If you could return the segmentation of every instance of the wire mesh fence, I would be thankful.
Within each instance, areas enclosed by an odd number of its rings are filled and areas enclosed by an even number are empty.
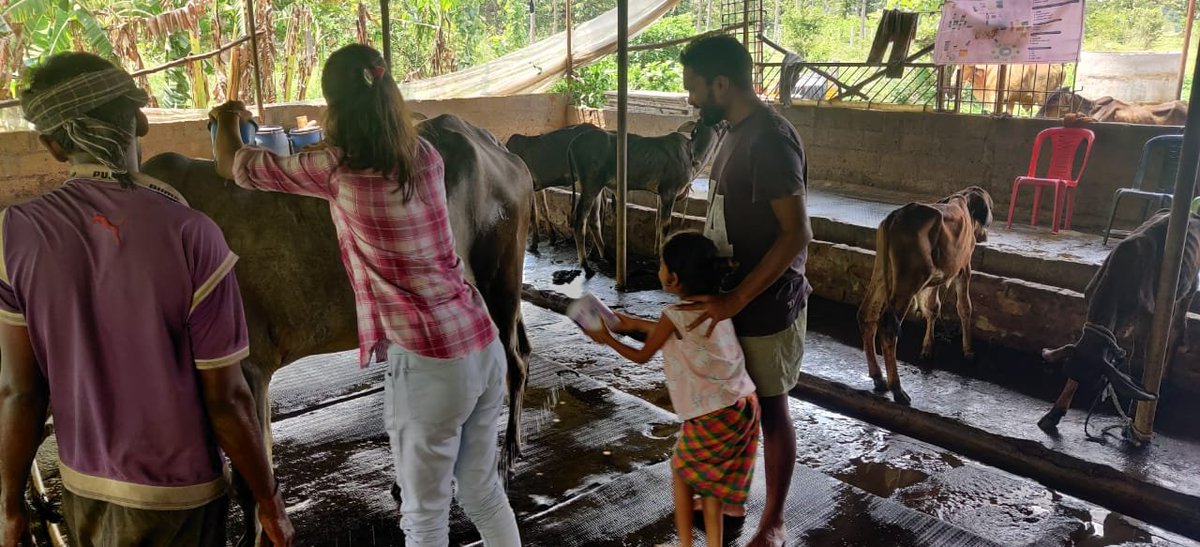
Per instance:
[[[751,53],[755,65],[754,78],[755,88],[761,92],[764,88],[763,71],[763,57],[764,53],[762,36],[764,29],[764,20],[765,14],[762,0],[721,0],[720,7],[721,26],[725,28],[739,26],[733,33]]]

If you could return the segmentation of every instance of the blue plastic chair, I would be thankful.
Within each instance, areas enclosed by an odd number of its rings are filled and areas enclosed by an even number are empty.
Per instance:
[[[1157,202],[1160,209],[1169,206],[1172,201],[1174,183],[1178,169],[1183,139],[1183,135],[1161,135],[1148,140],[1144,146],[1134,179],[1131,187],[1116,190],[1108,224],[1105,233],[1104,242],[1106,246],[1112,233],[1112,228],[1121,199],[1125,197],[1132,197],[1146,201],[1142,216],[1143,221],[1149,216],[1151,204]],[[1160,167],[1155,186],[1147,189],[1146,171],[1152,157],[1156,153],[1160,154]]]

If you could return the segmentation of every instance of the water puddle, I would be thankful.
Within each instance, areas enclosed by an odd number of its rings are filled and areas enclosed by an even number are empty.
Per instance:
[[[913,469],[899,468],[887,463],[866,461],[861,458],[855,458],[850,461],[850,467],[834,474],[836,478],[877,496],[888,498],[897,491],[924,481],[930,477],[927,473]]]

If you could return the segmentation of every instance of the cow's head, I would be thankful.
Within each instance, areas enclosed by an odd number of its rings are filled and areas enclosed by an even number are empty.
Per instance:
[[[1087,100],[1079,96],[1066,87],[1062,87],[1048,94],[1044,103],[1036,114],[1036,117],[1045,118],[1062,118],[1067,114],[1073,112],[1080,112],[1086,114],[1091,112],[1085,110]]]
[[[505,147],[511,152],[523,157],[522,153],[527,145],[532,139],[528,136],[520,134],[512,134],[505,143]]]
[[[964,199],[974,227],[976,242],[987,242],[987,229],[993,219],[993,202],[989,192],[978,186],[971,186],[960,192]]]
[[[710,124],[702,118],[697,121],[689,121],[680,126],[676,131],[689,135],[693,171],[697,171],[705,165],[716,150],[726,130],[726,124],[722,121]]]

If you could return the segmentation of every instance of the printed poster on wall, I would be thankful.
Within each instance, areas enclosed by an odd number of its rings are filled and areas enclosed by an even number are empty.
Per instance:
[[[934,54],[935,64],[1041,64],[1078,62],[1082,42],[1084,0],[946,0],[943,6]]]

